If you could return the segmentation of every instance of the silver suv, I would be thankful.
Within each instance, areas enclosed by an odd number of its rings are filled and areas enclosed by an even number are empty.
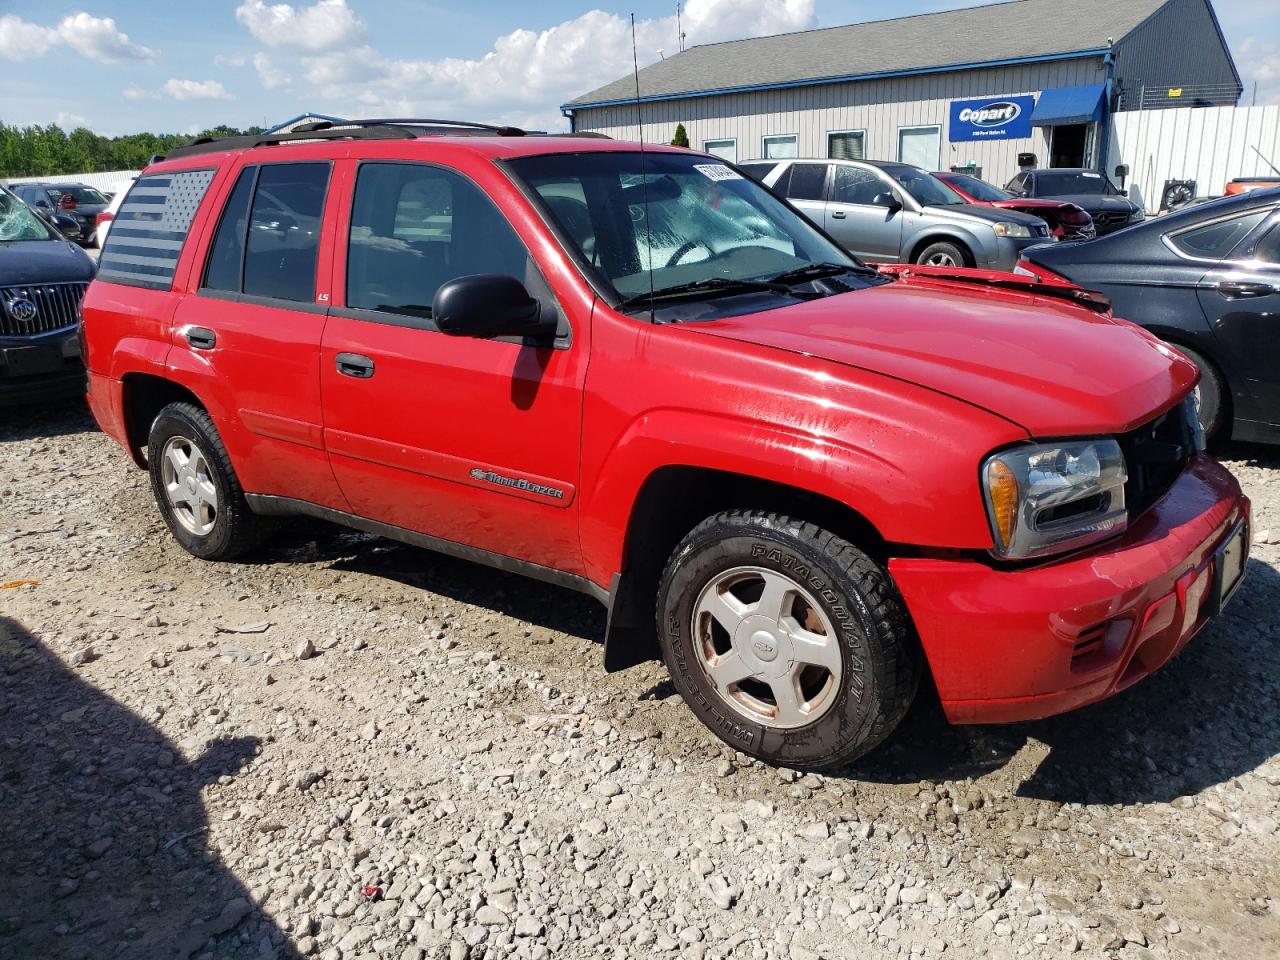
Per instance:
[[[901,262],[1011,270],[1025,247],[1055,241],[1043,219],[1014,211],[971,204],[943,182],[921,168],[907,164],[890,162],[797,159],[781,161],[746,161],[739,168],[778,193],[859,258],[875,262]]]

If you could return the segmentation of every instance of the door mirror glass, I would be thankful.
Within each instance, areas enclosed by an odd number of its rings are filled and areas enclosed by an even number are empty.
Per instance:
[[[892,193],[884,192],[876,195],[872,201],[875,206],[883,207],[887,209],[891,212],[896,212],[902,209],[902,204]]]
[[[440,331],[448,335],[487,338],[510,336],[543,338],[555,336],[555,321],[528,292],[520,280],[508,275],[483,274],[459,277],[442,284],[436,292],[432,304],[432,318]]]

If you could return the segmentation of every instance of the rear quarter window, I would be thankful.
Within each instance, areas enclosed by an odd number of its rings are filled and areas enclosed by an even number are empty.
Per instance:
[[[180,253],[195,215],[215,174],[213,169],[196,170],[141,176],[136,180],[119,208],[100,258],[98,278],[115,283],[155,289],[169,289]]]

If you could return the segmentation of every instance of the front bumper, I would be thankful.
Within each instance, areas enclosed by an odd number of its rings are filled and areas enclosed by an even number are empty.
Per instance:
[[[1007,722],[1040,718],[1080,707],[1120,692],[1156,670],[1181,650],[1217,610],[1228,586],[1220,583],[1226,570],[1238,567],[1224,552],[1238,530],[1244,532],[1240,571],[1247,561],[1249,502],[1227,470],[1203,454],[1194,457],[1167,493],[1132,524],[1125,534],[1089,552],[1035,567],[1001,569],[976,561],[911,558],[892,560],[889,567],[913,617],[946,714],[952,723]]]
[[[85,387],[85,374],[75,328],[71,328],[29,338],[19,337],[0,337],[0,405],[8,406],[66,398],[83,394]]]

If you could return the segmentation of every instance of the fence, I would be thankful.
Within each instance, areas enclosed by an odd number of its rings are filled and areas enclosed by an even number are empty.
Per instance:
[[[1269,163],[1280,168],[1280,105],[1251,107],[1213,107],[1146,110],[1114,113],[1110,165],[1124,163],[1130,167],[1129,185],[1131,196],[1151,213],[1157,212],[1166,180],[1191,180],[1196,182],[1195,196],[1221,196],[1228,181],[1237,177],[1276,175]]]
[[[85,184],[101,191],[114,192],[126,185],[139,175],[139,170],[107,171],[106,172],[25,177],[5,178],[4,183],[15,184],[34,181],[56,183],[72,182]]]

